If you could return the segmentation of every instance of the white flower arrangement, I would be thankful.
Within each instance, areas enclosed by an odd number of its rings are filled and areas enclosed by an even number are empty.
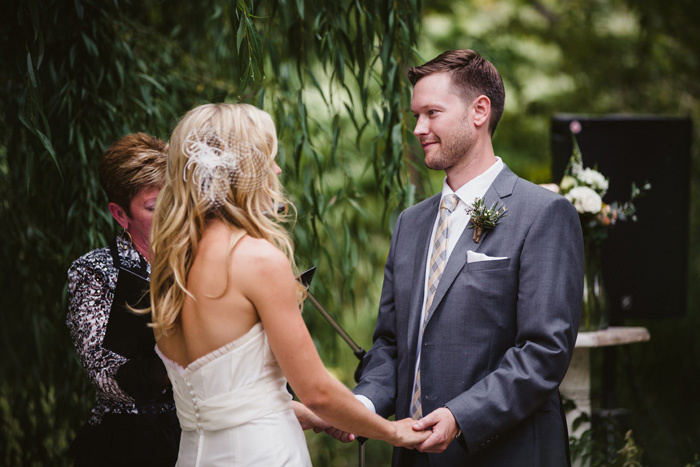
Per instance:
[[[576,186],[569,191],[564,195],[576,208],[577,211],[582,214],[584,213],[597,214],[601,212],[603,208],[603,202],[601,196],[594,190],[586,186]]]
[[[592,188],[602,196],[607,190],[609,185],[609,181],[599,172],[590,168],[586,168],[581,171],[580,166],[576,168],[579,170],[576,174],[576,178],[586,185]]]
[[[599,213],[602,209],[603,204],[602,197],[605,196],[609,186],[609,180],[598,171],[591,168],[584,168],[580,153],[577,148],[569,163],[567,174],[562,179],[560,186],[561,193],[565,196],[577,206],[577,210],[581,213],[587,212],[595,214]],[[596,202],[598,204],[597,209],[593,206]],[[586,208],[582,208],[585,204]]]
[[[574,150],[562,180],[559,184],[546,184],[542,186],[562,195],[573,204],[579,214],[585,239],[599,245],[607,236],[607,228],[613,225],[618,221],[636,220],[635,208],[633,202],[637,198],[652,187],[646,182],[640,190],[633,182],[630,200],[622,204],[615,202],[608,204],[602,201],[609,187],[609,181],[602,173],[592,168],[584,168],[581,153],[577,143],[574,138]]]

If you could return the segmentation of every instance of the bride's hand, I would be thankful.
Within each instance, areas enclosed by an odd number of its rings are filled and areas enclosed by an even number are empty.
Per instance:
[[[396,431],[395,439],[391,444],[398,447],[403,447],[411,449],[425,441],[430,436],[431,432],[430,430],[420,431],[415,431],[412,426],[415,424],[416,420],[410,418],[406,418],[402,420],[391,422],[393,424]]]

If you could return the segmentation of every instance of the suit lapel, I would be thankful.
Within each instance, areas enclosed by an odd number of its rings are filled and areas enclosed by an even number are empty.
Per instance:
[[[473,239],[473,228],[469,228],[473,224],[470,220],[467,226],[462,233],[449,258],[444,271],[440,279],[436,293],[430,308],[427,314],[427,320],[431,320],[430,319],[459,273],[463,268],[467,260],[466,251],[471,250],[476,252],[487,239],[489,231],[485,231],[480,239],[480,243],[476,243]],[[506,166],[504,167],[487,191],[484,196],[485,205],[490,208],[493,203],[511,195],[518,177]],[[425,275],[425,260],[423,266],[423,275]]]
[[[420,325],[424,295],[427,258],[432,232],[439,207],[441,193],[429,199],[417,220],[416,229],[416,249],[414,257],[414,262],[412,283],[414,285],[411,297],[408,321],[408,337],[409,355],[415,355],[417,344],[417,338]]]

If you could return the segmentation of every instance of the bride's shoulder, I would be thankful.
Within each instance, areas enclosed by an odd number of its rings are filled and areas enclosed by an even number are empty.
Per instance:
[[[270,269],[276,269],[287,267],[291,267],[288,259],[285,254],[268,240],[261,238],[256,238],[246,234],[244,230],[229,226],[219,221],[208,223],[200,243],[200,251],[206,251],[210,254],[230,258],[230,267],[234,270],[244,270],[250,273],[254,271],[263,272]],[[230,256],[222,253],[228,252],[233,243],[233,247]]]
[[[245,234],[239,241],[236,249],[236,253],[239,258],[246,261],[252,262],[260,268],[273,267],[278,267],[282,264],[289,264],[289,261],[282,251],[281,251],[269,241],[265,239],[252,237]]]

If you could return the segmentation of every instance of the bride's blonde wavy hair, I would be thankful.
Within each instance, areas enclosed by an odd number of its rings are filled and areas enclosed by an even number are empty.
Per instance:
[[[268,113],[248,104],[205,104],[192,109],[180,120],[171,137],[167,159],[166,182],[159,195],[153,219],[151,248],[153,260],[150,282],[152,323],[157,337],[168,333],[176,323],[188,292],[186,284],[206,222],[214,218],[222,220],[226,225],[242,229],[250,236],[268,240],[287,255],[296,274],[291,237],[281,223],[289,218],[291,203],[287,200],[272,166],[278,145],[274,123]],[[215,200],[203,185],[208,181],[196,176],[197,167],[191,170],[192,153],[187,149],[193,135],[207,135],[198,141],[211,146],[213,151],[222,150],[221,142],[248,149],[237,155],[237,166],[246,166],[246,158],[265,156],[266,163],[259,180],[252,184],[238,184],[230,176],[213,176],[216,182],[226,181]],[[230,256],[235,240],[233,235],[226,255]],[[303,288],[299,284],[299,294],[303,296]]]

